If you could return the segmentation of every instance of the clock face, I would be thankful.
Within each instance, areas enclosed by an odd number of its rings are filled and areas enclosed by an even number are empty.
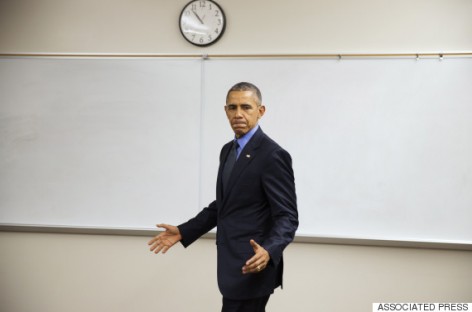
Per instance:
[[[198,46],[207,46],[216,42],[224,33],[226,23],[226,19],[223,11],[220,6],[213,1],[208,0],[198,1],[192,1],[185,6],[180,15],[180,30],[185,39],[191,43]]]

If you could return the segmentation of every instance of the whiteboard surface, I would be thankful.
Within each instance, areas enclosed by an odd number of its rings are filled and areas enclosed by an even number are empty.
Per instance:
[[[266,112],[260,123],[263,130],[291,153],[295,173],[300,219],[299,235],[321,237],[337,237],[431,241],[472,241],[472,59],[427,60],[397,59],[352,59],[348,60],[211,60],[205,63],[205,100],[204,119],[220,128],[229,128],[223,110],[225,91],[236,81],[251,81],[260,87]],[[229,140],[228,133],[209,129],[204,129],[203,144],[203,169],[204,201],[213,197],[211,181],[216,174],[217,152],[221,143]]]
[[[198,211],[198,179],[200,111],[200,62],[193,60],[91,59],[0,59],[0,221],[4,223],[113,227],[152,227],[159,222],[179,222]]]
[[[215,198],[215,185],[220,147],[233,137],[223,109],[227,89],[239,81],[251,81],[260,87],[267,110],[261,122],[263,130],[292,154],[296,181],[300,219],[299,236],[385,239],[390,240],[472,242],[472,87],[472,59],[358,59],[328,60],[236,60],[76,59],[19,59],[0,59],[0,223],[78,226],[149,228],[158,222],[178,224],[191,217]]]

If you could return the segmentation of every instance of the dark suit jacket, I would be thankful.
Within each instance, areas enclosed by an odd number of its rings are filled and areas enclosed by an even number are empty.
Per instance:
[[[231,142],[227,143],[221,150],[216,192],[216,200],[192,219],[178,226],[182,236],[182,244],[187,247],[202,235],[217,226],[218,284],[222,295],[228,299],[241,300],[265,296],[282,284],[283,264],[282,251],[292,241],[298,225],[298,217],[294,179],[290,154],[266,135],[259,128],[241,152],[224,191],[222,185],[222,169],[231,147]],[[271,259],[267,267],[259,273],[242,275],[242,268],[247,260],[255,254],[249,240],[254,240],[269,252]]]

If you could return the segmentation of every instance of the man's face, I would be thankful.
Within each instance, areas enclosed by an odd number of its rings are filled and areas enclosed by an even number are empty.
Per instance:
[[[237,138],[241,137],[252,129],[257,124],[259,119],[265,114],[265,107],[259,104],[256,96],[253,91],[231,91],[228,96],[225,108],[226,114],[232,128]]]

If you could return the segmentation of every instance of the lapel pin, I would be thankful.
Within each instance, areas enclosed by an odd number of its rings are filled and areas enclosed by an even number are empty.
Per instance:
[[[251,157],[250,154],[246,154],[246,157],[249,158]]]

